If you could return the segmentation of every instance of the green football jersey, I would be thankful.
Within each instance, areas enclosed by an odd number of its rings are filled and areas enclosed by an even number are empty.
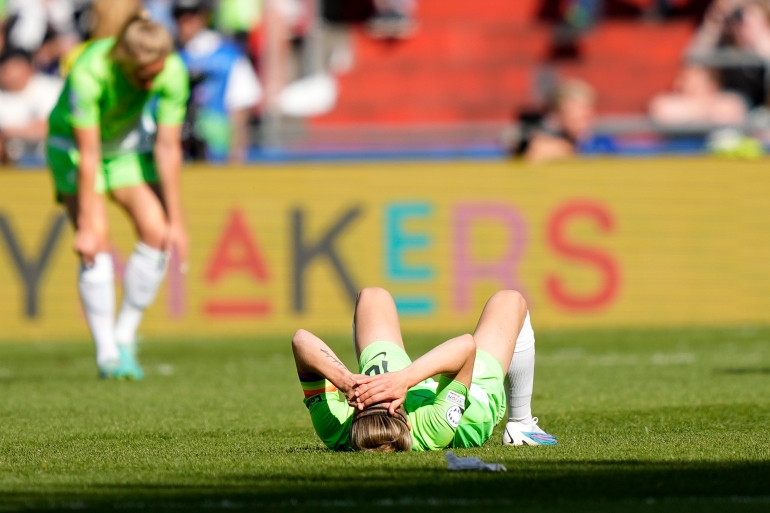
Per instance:
[[[443,376],[437,382],[429,379],[411,388],[407,393],[404,405],[411,427],[412,443],[414,451],[440,450],[451,444],[468,402],[468,390],[464,384]],[[326,446],[335,450],[351,450],[349,437],[354,412],[331,382],[316,374],[299,374],[305,397],[305,403],[310,412],[315,431]],[[368,375],[401,370],[412,363],[407,354],[396,344],[384,341],[374,343],[366,347],[360,358],[360,372]]]
[[[49,145],[66,151],[74,147],[73,128],[101,128],[102,153],[105,158],[130,153],[143,153],[152,151],[156,124],[179,125],[184,121],[189,90],[189,81],[187,71],[180,57],[176,53],[167,56],[164,68],[154,81],[149,91],[135,88],[108,54],[116,42],[112,37],[91,43],[74,64],[67,78],[61,95],[49,118]]]

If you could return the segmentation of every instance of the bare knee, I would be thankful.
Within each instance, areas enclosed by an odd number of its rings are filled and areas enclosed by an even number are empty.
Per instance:
[[[475,355],[477,347],[476,346],[475,340],[471,334],[465,334],[458,337],[457,338],[461,349],[463,353],[468,357]]]
[[[528,306],[522,294],[514,290],[500,290],[494,294],[490,299],[490,302],[498,303],[504,305],[506,309],[511,309],[522,313],[526,313]]]
[[[163,248],[168,229],[168,223],[163,219],[139,228],[139,239],[145,244],[153,248],[158,249]]]
[[[392,301],[392,297],[390,293],[385,289],[380,287],[365,287],[358,292],[357,302],[363,302],[376,301],[387,300]]]

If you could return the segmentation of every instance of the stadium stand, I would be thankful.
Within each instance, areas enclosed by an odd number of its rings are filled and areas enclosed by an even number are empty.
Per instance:
[[[341,76],[339,103],[333,112],[312,121],[316,125],[355,123],[430,123],[507,120],[512,112],[527,106],[534,96],[532,71],[546,63],[552,29],[551,24],[536,21],[540,0],[478,0],[470,10],[464,3],[437,0],[422,0],[418,5],[419,33],[413,38],[395,42],[382,42],[368,37],[364,30],[356,30],[353,41],[357,63],[349,74]],[[685,20],[645,23],[635,20],[607,20],[583,37],[581,60],[556,64],[558,72],[590,82],[597,90],[599,114],[644,113],[649,99],[656,93],[669,87],[682,58],[682,53],[694,31],[692,22]]]
[[[687,53],[705,10],[713,2],[702,0],[476,0],[471,7],[459,0],[424,0],[393,3],[409,5],[409,28],[389,37],[373,33],[372,26],[378,17],[377,2],[345,0],[295,0],[259,2],[260,10],[238,11],[243,3],[219,1],[211,24],[231,35],[248,52],[265,92],[263,100],[250,111],[248,160],[327,158],[500,157],[506,154],[500,135],[513,124],[518,127],[528,115],[548,112],[548,100],[561,81],[578,78],[596,90],[596,132],[633,139],[632,143],[620,140],[619,152],[703,151],[713,126],[670,126],[653,122],[648,115],[651,98],[670,90],[679,70],[694,58]],[[749,51],[736,56],[731,48],[718,47],[697,55],[698,63],[720,69],[731,69],[744,60],[762,72],[766,62]],[[761,83],[744,126],[737,127],[743,135],[753,135],[758,127],[768,132],[770,114],[762,106]],[[170,0],[148,0],[146,4],[158,18],[173,4]],[[88,0],[78,0],[79,9],[83,10]]]

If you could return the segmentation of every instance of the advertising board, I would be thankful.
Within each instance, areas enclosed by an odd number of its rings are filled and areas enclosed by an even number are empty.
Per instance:
[[[209,337],[228,335],[289,335],[300,326],[321,333],[347,333],[358,288],[374,285],[388,288],[396,298],[405,330],[429,332],[470,332],[487,297],[498,288],[516,288],[526,296],[537,329],[769,323],[770,181],[766,163],[689,159],[685,160],[593,160],[536,167],[504,162],[321,164],[233,168],[189,167],[184,173],[183,196],[191,238],[190,272],[181,275],[174,259],[156,303],[148,311],[141,331],[147,337]],[[81,339],[88,336],[76,292],[77,259],[71,250],[72,231],[60,207],[54,203],[48,173],[1,172],[0,183],[0,340]],[[133,245],[134,235],[123,213],[110,207],[112,252],[119,276]]]

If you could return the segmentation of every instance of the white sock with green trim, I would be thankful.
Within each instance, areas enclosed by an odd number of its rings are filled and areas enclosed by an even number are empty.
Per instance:
[[[115,299],[114,270],[112,258],[109,253],[100,253],[95,256],[94,264],[88,268],[81,264],[79,269],[78,288],[88,324],[95,343],[97,364],[102,366],[109,361],[118,359],[119,355],[113,329],[115,314]]]
[[[153,248],[139,241],[127,263],[123,282],[124,286],[124,293],[120,311],[114,327],[115,337],[119,345],[131,345],[135,342],[137,330],[142,319],[144,310],[153,302],[166,271],[166,253],[162,250]]]
[[[533,392],[535,361],[535,336],[531,325],[529,313],[527,313],[523,326],[517,338],[515,351],[506,375],[505,389],[508,408],[508,422],[519,422],[527,424],[532,422],[531,401]]]

